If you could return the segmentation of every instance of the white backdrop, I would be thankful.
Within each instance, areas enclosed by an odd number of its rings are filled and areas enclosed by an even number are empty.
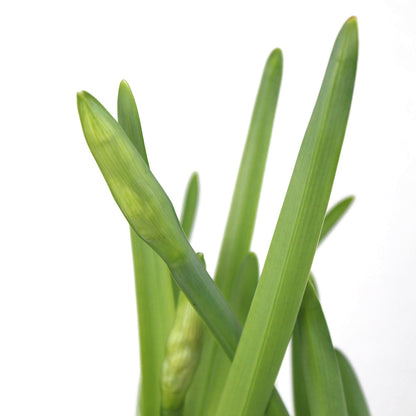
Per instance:
[[[416,248],[415,190],[416,180],[415,132],[416,128],[416,8],[413,0],[291,1],[120,1],[76,0],[65,2],[41,0],[7,2],[0,12],[0,97],[1,131],[0,172],[2,196],[0,223],[0,414],[5,416],[40,415],[133,415],[139,366],[134,289],[127,224],[113,201],[85,143],[77,115],[75,93],[83,88],[94,94],[114,115],[119,80],[126,78],[136,96],[152,169],[179,211],[188,175],[197,169],[201,179],[200,207],[192,244],[206,255],[209,271],[213,273],[251,112],[264,63],[272,48],[281,46],[284,56],[284,75],[252,249],[264,260],[303,134],[313,107],[335,37],[348,16],[357,15],[360,33],[360,58],[352,109],[331,202],[353,193],[357,199],[347,216],[319,250],[313,266],[334,344],[344,350],[355,366],[374,415],[415,415],[416,358],[415,292]],[[287,404],[292,410],[289,368],[285,362],[278,384]]]

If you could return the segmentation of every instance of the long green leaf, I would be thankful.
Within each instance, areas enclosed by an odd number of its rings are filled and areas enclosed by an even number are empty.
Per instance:
[[[355,77],[358,48],[358,39],[356,19],[351,17],[344,25],[337,38],[317,101],[300,150],[263,270],[228,377],[216,415],[221,416],[255,416],[263,414],[268,401],[297,317],[314,255],[319,239],[328,203],[348,119]]]
[[[309,406],[307,401],[305,381],[301,355],[302,350],[300,344],[300,340],[298,323],[296,322],[292,337],[292,374],[293,392],[295,412],[296,416],[309,416]],[[353,197],[343,199],[332,208],[326,214],[321,233],[319,243],[329,234],[350,206],[354,199]],[[316,292],[317,292],[316,282],[310,274],[310,281]]]
[[[234,286],[238,272],[244,259],[249,252],[266,161],[281,82],[283,61],[282,54],[279,49],[275,49],[270,55],[265,65],[256,100],[235,187],[221,248],[215,276],[215,281],[225,297],[229,299],[234,290]],[[204,347],[200,366],[197,377],[200,391],[196,393],[199,397],[199,402],[193,410],[193,414],[204,415],[212,414],[212,407],[217,405],[219,397],[216,397],[222,389],[225,380],[224,375],[229,369],[229,361],[212,338],[207,337]],[[217,374],[217,368],[221,368],[221,374]]]
[[[167,267],[157,254],[138,237],[132,229],[131,233],[136,287],[136,293],[139,327],[141,375],[140,408],[141,416],[150,416],[158,414],[160,407],[160,376],[165,349],[165,345],[173,322],[175,307],[171,287],[170,273]]]
[[[339,349],[335,349],[337,359],[342,379],[344,391],[348,412],[348,416],[370,416],[370,412],[363,392],[358,379],[351,364],[345,356]]]
[[[335,352],[321,307],[315,291],[311,284],[308,284],[299,313],[297,325],[300,344],[307,399],[311,416],[348,416],[348,414],[341,377]]]
[[[164,355],[164,350],[173,321],[175,309],[171,284],[170,272],[161,258],[138,236],[134,230],[130,229],[135,277],[136,295],[139,329],[141,365],[141,387],[138,402],[138,407],[142,416],[148,416],[155,415],[160,410],[160,377]],[[146,163],[148,163],[139,116],[134,98],[130,88],[126,81],[122,81],[119,88],[118,99],[118,116],[119,122],[125,132]]]
[[[230,296],[234,279],[243,261],[249,250],[253,233],[261,187],[268,152],[282,76],[283,57],[280,49],[275,49],[269,56],[264,69],[254,108],[247,138],[239,170],[227,223],[222,244],[215,277],[216,282],[226,297]]]

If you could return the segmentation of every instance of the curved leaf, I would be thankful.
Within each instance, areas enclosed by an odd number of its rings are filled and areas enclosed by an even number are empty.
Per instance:
[[[308,405],[311,416],[348,416],[341,376],[338,365],[335,353],[325,319],[317,296],[312,284],[308,284],[305,293],[299,314],[297,323],[299,335],[302,361]]]
[[[335,349],[337,359],[342,379],[345,397],[348,410],[348,416],[370,416],[370,412],[363,392],[358,379],[351,364],[345,356],[339,349]]]

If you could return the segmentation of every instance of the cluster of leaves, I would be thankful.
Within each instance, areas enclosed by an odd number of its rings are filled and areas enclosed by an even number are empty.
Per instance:
[[[357,19],[351,18],[343,26],[336,40],[318,98],[303,140],[264,266],[260,275],[257,258],[250,250],[257,208],[282,75],[282,55],[279,49],[273,50],[266,63],[254,109],[214,279],[207,274],[202,257],[194,252],[189,241],[196,210],[199,189],[197,174],[191,176],[180,222],[169,199],[149,169],[137,107],[127,82],[120,83],[117,122],[94,97],[85,92],[78,93],[78,108],[85,137],[92,153],[116,201],[131,227],[139,323],[142,374],[138,410],[140,415],[286,416],[288,412],[274,385],[285,352],[292,338],[293,381],[296,416],[366,416],[369,412],[357,378],[345,356],[333,347],[310,270],[317,246],[349,207],[353,198],[344,199],[325,216],[345,132],[354,86],[358,49]]]

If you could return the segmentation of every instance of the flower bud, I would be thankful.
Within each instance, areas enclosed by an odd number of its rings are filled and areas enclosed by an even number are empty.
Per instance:
[[[162,414],[175,414],[176,411],[182,408],[186,393],[190,385],[199,362],[202,346],[201,342],[203,325],[200,317],[182,291],[179,295],[175,321],[169,336],[167,344],[166,353],[162,368],[161,387],[161,398]],[[198,253],[201,262],[204,264],[203,256]]]
[[[182,257],[186,241],[171,202],[122,128],[117,122],[95,98],[86,92],[80,92],[77,96],[78,109],[83,131],[89,147],[109,187],[114,198],[133,229],[167,262],[174,264]]]

